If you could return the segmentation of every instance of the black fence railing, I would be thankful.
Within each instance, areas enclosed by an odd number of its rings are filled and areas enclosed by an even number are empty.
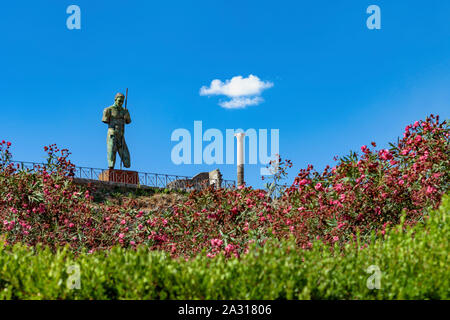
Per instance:
[[[186,176],[152,173],[138,172],[139,184],[145,186],[159,188],[190,189],[199,189],[209,184],[209,180],[193,181],[192,177]],[[75,166],[73,173],[75,178],[93,180],[99,180],[100,176],[106,169]],[[35,171],[37,168],[46,166],[47,164],[41,163],[18,161],[11,161],[11,163],[21,170]],[[235,181],[231,180],[222,180],[221,185],[222,188],[235,188]]]

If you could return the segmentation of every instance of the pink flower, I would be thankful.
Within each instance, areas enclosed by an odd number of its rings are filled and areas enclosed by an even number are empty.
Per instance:
[[[220,239],[213,239],[211,240],[211,244],[214,248],[215,246],[220,247],[223,243],[224,242]]]
[[[437,190],[437,189],[431,186],[428,186],[426,190],[426,193],[429,194],[435,193]]]
[[[228,253],[231,252],[234,248],[235,247],[231,244],[229,244],[225,247],[225,251]]]
[[[299,186],[301,186],[305,185],[309,183],[309,180],[305,179],[301,179],[303,180],[299,181]]]
[[[131,245],[135,245],[135,241],[131,240],[130,243]]]
[[[73,228],[75,226],[74,223],[70,223],[69,226],[69,228]]]
[[[337,229],[339,229],[345,225],[345,223],[339,223],[337,227]]]
[[[210,219],[215,219],[216,218],[216,214],[213,213],[209,213],[211,214],[208,214],[207,218]]]
[[[126,223],[126,221],[125,220],[121,220],[120,224],[121,223],[123,225],[127,224]]]
[[[335,236],[333,238],[333,242],[335,242],[339,241],[339,237]]]
[[[389,160],[393,158],[392,154],[386,149],[382,149],[384,150],[380,150],[379,155],[381,159],[385,160]]]
[[[318,191],[322,191],[323,189],[322,184],[320,183],[318,183],[315,185],[315,189]]]
[[[126,236],[122,233],[120,233],[119,236],[120,239],[122,239]]]

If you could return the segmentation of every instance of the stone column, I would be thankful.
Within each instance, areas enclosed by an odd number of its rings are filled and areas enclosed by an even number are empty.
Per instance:
[[[244,185],[244,147],[243,145],[244,141],[245,133],[236,133],[235,135],[237,139],[237,185],[239,186]]]

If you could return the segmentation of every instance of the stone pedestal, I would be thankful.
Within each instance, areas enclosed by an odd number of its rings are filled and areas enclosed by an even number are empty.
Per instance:
[[[139,177],[138,172],[125,170],[107,169],[109,170],[104,170],[99,176],[99,180],[102,181],[106,181],[119,183],[132,184],[138,185],[139,183]]]

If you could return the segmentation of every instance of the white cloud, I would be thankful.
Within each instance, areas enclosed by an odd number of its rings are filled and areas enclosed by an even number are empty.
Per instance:
[[[249,75],[246,79],[241,76],[236,76],[229,80],[222,81],[218,79],[212,81],[209,87],[205,86],[201,87],[200,91],[200,95],[223,95],[232,99],[218,104],[225,108],[243,108],[252,105],[257,105],[264,101],[260,96],[263,90],[273,87],[273,83],[266,81],[261,81],[257,76]]]
[[[244,107],[253,105],[257,105],[264,101],[261,97],[257,96],[252,98],[244,97],[235,97],[230,100],[231,101],[220,102],[219,105],[225,108],[230,109],[244,108]]]

